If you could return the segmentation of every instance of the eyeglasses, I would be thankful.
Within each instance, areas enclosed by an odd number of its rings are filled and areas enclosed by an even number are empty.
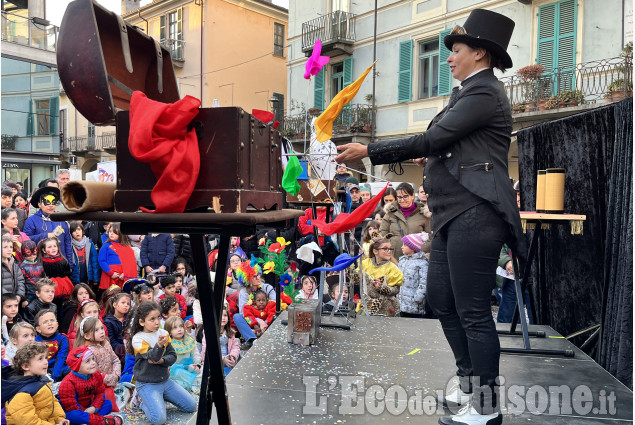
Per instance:
[[[400,200],[405,200],[411,197],[409,196],[411,195],[407,195],[403,196],[397,196],[397,199]]]
[[[464,27],[457,25],[456,25],[451,32],[450,35],[466,35],[467,33],[467,32]]]
[[[394,251],[394,248],[390,247],[383,247],[378,249],[385,251],[386,252],[390,252]]]
[[[51,325],[57,323],[57,320],[55,319],[52,319],[48,320],[41,322],[42,325]]]

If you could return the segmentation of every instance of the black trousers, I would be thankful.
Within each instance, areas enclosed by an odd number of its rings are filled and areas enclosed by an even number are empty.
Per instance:
[[[489,203],[484,202],[469,209],[440,229],[432,241],[427,284],[427,298],[434,312],[438,317],[455,357],[461,389],[465,392],[471,392],[473,406],[480,413],[487,414],[499,411],[496,380],[499,372],[500,345],[491,311],[491,294],[496,282],[495,273],[501,248],[508,232],[507,226]]]

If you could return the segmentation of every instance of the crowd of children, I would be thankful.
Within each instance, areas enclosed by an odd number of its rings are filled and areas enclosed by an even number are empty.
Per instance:
[[[56,235],[42,238],[37,244],[29,239],[21,241],[19,248],[8,234],[2,237],[2,329],[3,343],[2,398],[8,424],[23,423],[20,414],[58,424],[121,424],[120,410],[143,410],[152,425],[166,422],[166,400],[184,412],[195,412],[205,356],[206,342],[202,327],[201,307],[190,261],[178,257],[171,263],[174,271],[141,277],[147,269],[139,265],[126,235],[122,234],[118,223],[105,224],[101,247],[84,234],[84,226],[72,221],[68,227],[71,237],[72,259],[65,258]],[[354,309],[362,298],[370,313],[392,316],[423,317],[427,313],[425,299],[427,260],[423,247],[429,236],[424,233],[403,236],[402,257],[395,259],[389,235],[379,235],[380,222],[367,221],[361,248],[363,259],[356,262],[362,278],[359,285],[352,285],[355,266],[328,276],[324,290],[324,310]],[[276,316],[275,289],[263,280],[263,269],[239,247],[239,238],[232,238],[232,253],[227,260],[226,299],[222,313],[220,343],[224,371],[227,375],[236,365],[242,352],[266,331]],[[297,277],[293,300],[283,293],[283,305],[318,299],[318,284],[314,274]],[[128,391],[128,397],[118,396],[122,392]]]

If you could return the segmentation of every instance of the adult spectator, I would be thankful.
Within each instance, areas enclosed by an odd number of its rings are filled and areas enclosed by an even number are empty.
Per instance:
[[[169,271],[175,255],[173,240],[170,234],[149,234],[142,242],[140,255],[142,265],[147,273],[165,273]]]
[[[56,174],[56,180],[58,184],[60,189],[67,183],[69,182],[70,178],[70,171],[67,169],[59,169]]]
[[[194,269],[194,264],[190,240],[190,236],[187,234],[177,234],[173,235],[173,239],[175,255],[176,259],[180,258],[185,259],[190,269]]]
[[[372,196],[371,194],[370,187],[367,185],[364,185],[360,186],[360,198],[362,203],[366,202],[370,200]]]
[[[5,182],[4,185],[8,187],[12,190],[12,197],[16,195],[19,191],[18,185],[12,182]]]
[[[427,205],[427,196],[425,193],[424,189],[423,184],[419,186],[418,191],[418,201],[424,204],[425,205]]]
[[[1,198],[1,207],[4,211],[5,208],[14,208],[13,201],[13,190],[7,186],[3,186],[0,192]],[[17,226],[21,232],[24,228],[25,223],[27,218],[25,211],[17,207],[16,212],[18,221]]]
[[[383,197],[382,198],[378,207],[379,210],[379,208],[384,209],[385,212],[387,208],[387,205],[389,205],[395,202],[397,198],[396,197],[397,195],[395,189],[392,187],[388,187],[385,192]]]
[[[36,205],[40,208],[27,218],[24,228],[24,232],[29,238],[37,243],[42,240],[48,237],[57,237],[60,243],[61,253],[68,259],[72,258],[71,239],[68,226],[66,222],[53,222],[49,217],[55,210],[60,198],[60,190],[55,187],[50,187],[46,186],[39,189],[35,192],[31,200],[32,205]]]
[[[18,193],[23,195],[21,196],[23,196],[25,200],[28,199],[28,194],[22,182],[17,182],[16,184],[18,187]]]
[[[415,233],[420,233],[424,231],[431,233],[430,218],[426,216],[423,204],[414,201],[414,191],[412,187],[409,183],[402,183],[396,188],[397,202],[388,205],[386,214],[382,220],[379,231],[383,235],[391,232],[390,242],[393,249],[393,254],[396,259],[403,255],[402,250],[402,237]],[[429,247],[423,251],[429,252]]]
[[[353,184],[349,187],[349,191],[351,196],[352,203],[351,208],[351,212],[361,205],[361,193],[359,185],[355,184]]]

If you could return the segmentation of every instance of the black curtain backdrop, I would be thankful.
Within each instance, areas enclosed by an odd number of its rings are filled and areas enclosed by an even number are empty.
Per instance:
[[[549,325],[564,336],[603,322],[598,362],[632,389],[632,200],[631,191],[633,98],[562,119],[536,125],[519,131],[517,135],[519,155],[519,176],[521,184],[521,210],[535,211],[537,169],[562,168],[566,169],[565,184],[565,212],[586,215],[583,235],[571,235],[570,225],[552,225],[550,230],[543,231],[537,254],[538,260],[533,263],[528,281],[534,290],[534,306],[539,324]],[[572,341],[579,344],[589,336],[590,332]]]

